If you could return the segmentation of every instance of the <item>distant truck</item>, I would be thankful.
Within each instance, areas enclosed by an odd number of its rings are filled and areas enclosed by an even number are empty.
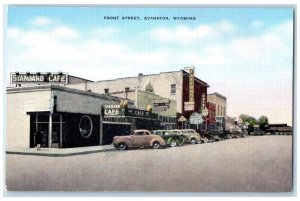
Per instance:
[[[113,146],[119,150],[124,150],[130,148],[137,147],[142,148],[147,147],[151,147],[155,149],[161,148],[165,148],[166,144],[165,140],[161,137],[160,136],[151,134],[151,132],[147,130],[134,130],[132,134],[131,135],[119,136],[115,136],[113,139]]]

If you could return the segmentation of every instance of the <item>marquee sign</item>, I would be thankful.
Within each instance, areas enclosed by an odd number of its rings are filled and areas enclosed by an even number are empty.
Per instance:
[[[25,83],[54,83],[67,84],[68,82],[68,74],[66,73],[38,73],[40,72],[34,73],[29,72],[23,73],[15,72],[10,74],[10,82],[11,84],[15,84],[20,83],[20,84]]]

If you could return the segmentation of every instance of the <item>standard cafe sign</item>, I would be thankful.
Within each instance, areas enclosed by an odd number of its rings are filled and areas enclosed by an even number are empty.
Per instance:
[[[28,72],[24,73],[14,72],[16,73],[11,73],[10,78],[10,82],[11,84],[24,83],[43,83],[47,82],[52,83],[56,83],[67,84],[68,82],[68,74],[66,73],[32,73]]]

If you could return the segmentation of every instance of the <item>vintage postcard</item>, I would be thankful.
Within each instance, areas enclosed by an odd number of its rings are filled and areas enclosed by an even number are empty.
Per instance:
[[[273,7],[186,7],[106,6],[54,6],[6,5],[4,33],[5,112],[5,191],[10,192],[28,191],[135,192],[199,192],[244,192],[293,193],[293,112],[294,26],[295,8],[291,6]]]

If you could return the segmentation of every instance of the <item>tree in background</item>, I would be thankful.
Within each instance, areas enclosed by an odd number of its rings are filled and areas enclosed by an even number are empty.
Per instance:
[[[265,116],[260,116],[258,120],[258,123],[262,129],[263,128],[268,124],[268,118]]]
[[[248,125],[252,127],[256,124],[258,124],[258,121],[253,117],[248,115],[242,114],[238,117],[242,119],[244,123],[248,123],[247,122],[250,124]]]

